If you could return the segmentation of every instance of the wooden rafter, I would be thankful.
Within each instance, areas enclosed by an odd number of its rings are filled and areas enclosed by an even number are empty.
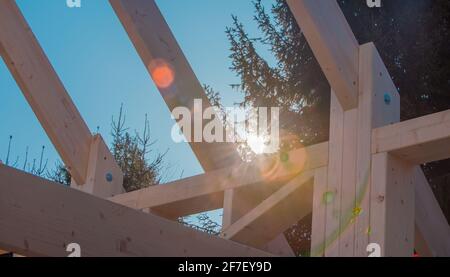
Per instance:
[[[122,173],[108,149],[102,138],[98,135],[94,137],[91,133],[65,88],[16,4],[14,0],[0,1],[0,53],[5,62],[39,121],[69,170],[74,181],[74,186],[81,190],[103,197],[108,197],[122,192]],[[111,175],[110,181],[106,181],[106,173]]]
[[[178,107],[185,107],[192,108],[194,104],[194,99],[201,99],[203,104],[203,109],[210,107],[210,103],[202,87],[169,27],[157,6],[154,0],[109,0],[118,17],[121,21],[150,75],[153,79],[166,103],[168,107],[171,111]],[[231,143],[221,143],[191,142],[190,145],[194,153],[205,171],[226,167],[240,161],[235,145]],[[155,75],[154,71],[159,66],[170,68],[170,72],[167,77],[172,77],[173,81],[163,86]]]
[[[204,108],[211,106],[205,93],[164,18],[158,8],[154,0],[109,0],[112,6],[121,21],[141,58],[171,111],[175,108],[180,106],[192,108],[194,99],[202,99]],[[190,146],[205,171],[236,165],[240,160],[234,144],[230,143],[219,143],[191,142]],[[252,199],[258,202],[268,196],[257,189],[255,190],[250,186],[239,191],[226,190],[224,194],[216,194],[207,199],[197,199],[190,203],[190,213],[194,213],[205,204],[220,203],[220,208],[226,197],[224,212],[224,222],[233,217],[238,217],[243,214],[233,212],[243,204],[253,203],[244,195],[253,195]],[[160,85],[153,71],[156,63],[168,66],[173,73],[173,82],[165,87]],[[165,211],[153,211],[166,216]],[[176,209],[184,207],[179,205]],[[260,198],[256,197],[261,194]]]
[[[173,219],[181,216],[224,207],[224,224],[223,237],[273,252],[289,255],[280,246],[287,245],[283,236],[276,236],[307,214],[313,212],[312,256],[365,256],[368,242],[380,243],[383,256],[410,256],[414,246],[425,256],[450,256],[450,228],[418,164],[450,158],[450,110],[399,123],[399,95],[373,43],[359,46],[336,1],[322,0],[288,0],[288,4],[332,87],[330,142],[292,151],[281,157],[266,157],[249,164],[240,164],[235,145],[228,143],[189,143],[205,170],[205,174],[113,197],[112,202],[82,193],[4,166],[0,165],[0,247],[27,256],[41,255],[66,256],[65,247],[72,242],[81,243],[83,256],[266,256],[265,252],[195,231],[155,215],[134,210],[150,208],[152,212]],[[122,175],[101,136],[92,135],[14,1],[0,1],[0,53],[48,135],[73,175],[73,186],[100,197],[107,197],[121,192]],[[205,108],[210,106],[208,99],[171,31],[153,0],[109,0],[170,109],[180,106],[192,107],[194,99],[202,99]],[[171,73],[170,83],[161,84],[154,72],[155,67],[162,66]],[[113,175],[114,185],[105,186],[105,173]],[[354,216],[345,216],[349,209]]]
[[[262,247],[272,240],[278,235],[310,213],[312,209],[312,199],[313,185],[312,181],[315,170],[309,170],[300,174],[278,190],[237,221],[226,228],[222,232],[223,237],[251,246],[258,247]]]
[[[416,236],[416,248],[421,256],[426,256],[428,253],[430,256],[445,257],[450,257],[450,227],[441,209],[421,168],[416,166],[413,180],[415,189],[415,214],[416,230],[419,236],[423,240],[423,244],[420,244]],[[424,246],[421,248],[417,248],[417,246]]]
[[[359,45],[341,10],[336,1],[324,0],[288,0],[287,2],[292,12],[308,42],[314,54],[337,97],[344,110],[355,108],[358,102],[358,77]]]
[[[88,128],[45,54],[17,6],[13,0],[0,1],[0,51],[5,62],[34,112],[60,155],[76,180],[80,184],[85,182],[91,139],[91,134]]]
[[[67,256],[66,248],[69,243],[78,243],[81,247],[81,253],[82,257],[97,256],[268,256],[265,252],[258,250],[200,232],[163,218],[131,209],[73,189],[67,188],[63,186],[5,166],[0,165],[0,248],[5,249],[27,256]]]
[[[158,208],[158,212],[173,218],[192,213],[193,202],[200,202],[199,199],[203,199],[203,206],[199,208],[199,212],[214,209],[221,208],[222,203],[211,201],[211,199],[224,200],[220,197],[215,197],[216,194],[221,193],[222,197],[225,190],[247,186],[253,186],[255,191],[262,191],[266,190],[275,191],[282,185],[291,179],[300,172],[307,170],[312,170],[326,165],[328,157],[328,142],[308,147],[295,150],[288,153],[289,161],[281,163],[278,156],[274,156],[257,160],[251,163],[244,163],[240,165],[208,172],[204,174],[169,183],[115,196],[109,200],[137,209],[152,208]]]

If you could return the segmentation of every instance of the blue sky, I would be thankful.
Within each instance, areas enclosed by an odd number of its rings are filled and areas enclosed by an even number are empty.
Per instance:
[[[65,86],[92,132],[96,131],[99,125],[100,131],[108,143],[112,140],[109,133],[112,115],[116,116],[122,102],[126,113],[126,122],[131,131],[140,130],[143,126],[145,113],[149,115],[152,137],[157,141],[154,148],[162,152],[169,148],[166,161],[171,167],[171,179],[178,179],[183,170],[185,177],[202,173],[202,169],[187,144],[175,144],[170,137],[172,127],[174,123],[166,106],[107,0],[82,0],[82,8],[69,9],[63,0],[16,0],[19,6]],[[257,28],[253,21],[253,6],[250,0],[228,0],[224,1],[198,0],[158,0],[158,5],[165,17],[200,81],[210,85],[221,92],[224,104],[228,106],[241,100],[241,95],[230,88],[229,84],[239,83],[239,79],[230,71],[229,46],[225,33],[225,27],[231,24],[231,14],[237,15],[244,23],[250,33],[257,33]],[[50,169],[54,165],[59,157],[3,62],[0,61],[0,151],[0,159],[5,160],[9,135],[13,136],[11,159],[19,158],[19,166],[23,164],[26,146],[30,148],[29,158],[38,158],[42,146],[46,146],[46,155]],[[266,0],[266,4],[270,5],[274,1]]]

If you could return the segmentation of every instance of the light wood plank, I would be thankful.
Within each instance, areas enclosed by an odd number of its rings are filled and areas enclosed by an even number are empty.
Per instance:
[[[310,213],[312,205],[312,196],[314,171],[310,170],[302,173],[293,179],[252,210],[223,231],[221,235],[225,238],[240,242],[246,245],[257,247],[262,247],[299,220]]]
[[[418,164],[450,158],[450,110],[445,111],[406,121],[392,125],[383,127],[373,130],[373,134],[372,153],[389,152],[405,160]]]
[[[292,249],[283,233],[281,233],[274,239],[265,245],[265,246],[261,249],[267,252],[272,253],[281,257],[294,257],[295,255],[294,251]]]
[[[223,203],[223,190],[237,188],[245,186],[253,186],[253,190],[269,196],[271,192],[276,191],[280,186],[291,179],[302,170],[310,170],[324,166],[328,163],[328,143],[322,143],[288,152],[289,161],[282,163],[277,155],[259,159],[251,163],[244,163],[240,165],[208,172],[204,174],[169,183],[115,196],[109,200],[123,205],[137,209],[151,208],[171,218],[176,218],[183,215],[221,208]]]
[[[6,64],[47,134],[77,183],[85,184],[91,139],[91,134],[88,128],[38,42],[14,0],[0,1],[0,52]]]
[[[123,174],[120,167],[116,163],[114,158],[105,143],[100,134],[93,136],[90,148],[86,183],[79,185],[72,178],[71,187],[97,196],[102,198],[106,198],[118,195],[123,194],[125,191],[122,185],[123,183]]]
[[[266,252],[261,251],[197,231],[160,217],[134,210],[58,184],[0,165],[0,247],[25,256],[67,256],[66,246],[71,243],[78,243],[81,247],[81,253],[82,257],[99,256],[260,256],[268,256]]]
[[[326,256],[339,256],[339,242],[340,220],[340,216],[342,185],[343,150],[344,140],[344,111],[337,98],[337,96],[332,90],[331,95],[330,124],[329,157],[328,171],[327,198],[326,208],[325,231],[326,240],[325,253]]]
[[[381,153],[373,156],[372,169],[372,179],[370,215],[370,223],[369,242],[379,244],[381,248],[381,256],[386,257],[412,257],[414,248],[414,241],[415,217],[414,213],[415,207],[414,176],[415,169],[414,165],[410,164],[395,157],[387,153]]]
[[[369,242],[369,235],[371,227],[369,221],[370,210],[371,176],[371,164],[372,160],[371,147],[372,129],[400,121],[400,97],[394,84],[378,52],[373,43],[368,43],[360,46],[359,85],[358,126],[358,135],[356,175],[356,206],[354,211],[355,239],[355,256],[363,257],[368,255],[366,249]],[[385,103],[385,94],[391,100]]]
[[[335,92],[344,110],[348,110],[356,107],[358,102],[358,50],[359,45],[353,33],[336,1],[324,0],[288,0],[287,2],[294,16],[298,23],[332,88]]]
[[[313,205],[312,212],[312,220],[311,243],[311,250],[310,252],[312,257],[323,257],[325,254],[326,238],[325,233],[326,207],[327,197],[328,169],[327,167],[324,167],[316,169],[314,177]]]
[[[416,220],[414,245],[414,248],[420,257],[433,257],[433,255],[428,245],[428,244],[423,236],[423,235],[417,225],[417,217]]]
[[[194,99],[202,99],[204,109],[210,106],[209,102],[200,83],[188,62],[164,18],[158,8],[154,0],[109,0],[112,6],[121,21],[141,58],[158,88],[167,105],[171,111],[180,106],[187,107],[192,110]],[[234,144],[228,143],[191,142],[190,146],[205,171],[236,165],[240,160]],[[228,201],[226,201],[224,211],[224,218],[229,220],[241,216],[234,211],[243,210],[242,206],[251,208],[264,198],[265,194],[260,194],[250,186],[237,192],[226,191]],[[162,66],[170,73],[168,77],[173,79],[170,84],[161,85],[154,71],[158,66]],[[192,204],[189,212],[193,212],[204,203],[215,202],[224,195],[216,194],[213,199],[209,198],[206,202],[201,199]],[[158,214],[165,215],[165,210],[159,210]],[[256,196],[262,195],[261,199]],[[222,207],[223,198],[220,202]],[[248,195],[253,195],[249,199]]]
[[[353,109],[345,112],[344,117],[343,143],[342,147],[343,151],[342,170],[341,203],[340,209],[339,240],[339,257],[350,257],[354,256],[355,225],[354,224],[354,211],[356,207],[356,167],[357,153],[358,131],[358,109]]]
[[[110,3],[128,34],[150,75],[152,77],[167,105],[171,111],[178,107],[186,107],[192,110],[194,103],[194,99],[201,99],[203,103],[203,110],[211,106],[202,87],[174,36],[154,0],[110,0]],[[230,143],[221,143],[191,142],[190,145],[194,153],[205,171],[227,167],[241,161],[237,153],[235,145]],[[167,76],[162,76],[174,80],[167,84],[160,84],[161,82],[155,71],[159,67],[167,69]],[[194,141],[192,136],[191,141]]]
[[[417,248],[420,256],[424,256],[428,255],[436,257],[450,257],[450,228],[446,218],[443,213],[425,176],[421,168],[417,166],[414,171],[413,183],[414,183],[416,199],[415,208],[415,217],[418,234],[422,239],[426,247]]]

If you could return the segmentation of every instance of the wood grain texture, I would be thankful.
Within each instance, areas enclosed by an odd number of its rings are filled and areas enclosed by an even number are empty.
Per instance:
[[[77,183],[82,184],[86,181],[87,170],[91,140],[91,133],[44,52],[14,0],[0,1],[0,53],[9,69],[39,121]]]
[[[149,72],[168,107],[172,111],[178,107],[186,107],[192,110],[194,103],[194,99],[201,99],[203,104],[203,110],[210,107],[210,103],[202,87],[183,52],[169,27],[154,0],[110,0],[110,3],[128,34],[144,64]],[[189,144],[200,163],[205,171],[226,167],[241,161],[236,150],[236,146],[231,143],[210,143],[204,142],[190,142]],[[168,69],[173,80],[170,84],[160,86],[158,78],[154,71],[158,65]],[[194,141],[192,137],[190,141]]]
[[[358,50],[359,45],[339,6],[336,1],[324,0],[288,0],[287,2],[296,20],[307,40],[314,54],[337,97],[344,110],[348,110],[356,107],[358,102]]]
[[[428,255],[436,257],[450,257],[450,227],[445,216],[442,211],[421,168],[422,167],[416,166],[414,170],[414,175],[413,180],[415,191],[415,213],[416,229],[425,246],[416,250],[418,250],[420,256],[424,256]]]
[[[240,242],[246,245],[257,247],[262,247],[299,220],[310,213],[312,206],[312,197],[314,170],[310,170],[300,174],[270,196],[241,218],[222,231],[222,237]]]
[[[191,256],[268,256],[266,252],[261,251],[197,231],[160,217],[134,210],[64,186],[0,165],[0,247],[25,256],[67,256],[66,246],[71,243],[78,243],[81,247],[81,253],[82,257],[99,256],[178,256],[182,257]]]
[[[244,163],[240,165],[212,171],[200,175],[187,178],[169,183],[151,187],[115,196],[109,200],[137,209],[149,208],[170,218],[174,218],[199,212],[221,208],[223,203],[223,191],[249,186],[258,193],[267,197],[303,170],[309,170],[325,166],[328,162],[328,143],[322,143],[289,152],[289,162],[281,163],[278,155],[271,156],[259,159],[251,163]]]
[[[424,163],[446,159],[450,158],[450,110],[441,112],[390,125],[373,130],[372,153],[376,153],[389,152],[403,159],[419,165]]]

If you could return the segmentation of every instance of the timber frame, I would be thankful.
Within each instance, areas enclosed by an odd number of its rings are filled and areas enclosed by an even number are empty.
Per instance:
[[[100,135],[92,135],[16,4],[14,0],[1,0],[0,5],[0,54],[36,115],[73,177],[71,189],[0,164],[0,249],[28,256],[67,256],[66,246],[74,241],[82,246],[82,256],[292,256],[293,252],[282,233],[289,227],[312,212],[311,256],[368,256],[367,247],[370,243],[378,243],[382,256],[412,256],[415,248],[422,256],[450,256],[450,228],[420,167],[423,163],[450,158],[450,110],[400,123],[400,97],[373,43],[359,45],[336,1],[324,0],[286,0],[332,88],[330,135],[329,142],[293,150],[287,154],[288,160],[281,162],[278,156],[261,157],[250,163],[241,162],[234,144],[228,143],[189,143],[204,170],[204,174],[124,194],[122,186],[122,173]],[[172,85],[157,87],[169,108],[193,105],[194,99],[202,99],[205,106],[211,106],[200,84],[154,0],[109,0],[151,76],[153,63],[159,59],[169,64],[176,76]],[[217,238],[176,223],[178,217],[223,207],[223,229]]]

